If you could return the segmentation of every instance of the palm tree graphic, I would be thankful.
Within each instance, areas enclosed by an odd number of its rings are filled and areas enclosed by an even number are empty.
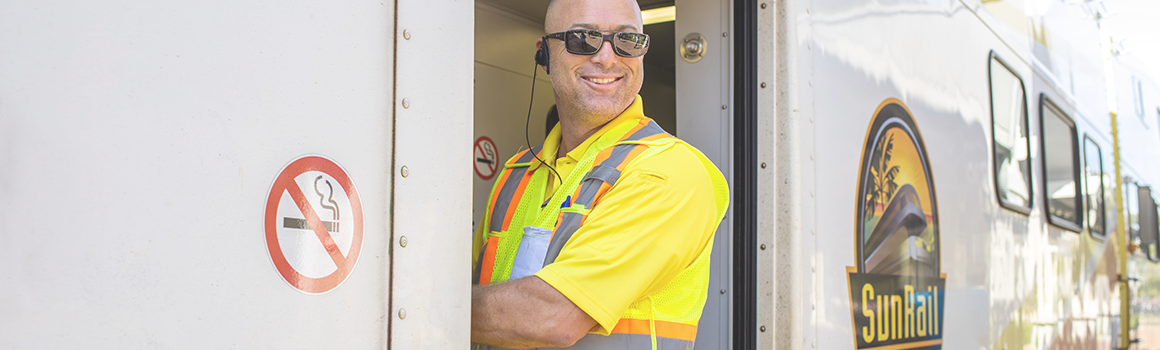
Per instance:
[[[871,156],[870,171],[871,175],[864,209],[865,214],[864,221],[868,218],[876,214],[879,201],[886,204],[900,186],[894,181],[901,168],[897,165],[890,165],[892,157],[893,146],[893,134],[885,133],[879,140]]]

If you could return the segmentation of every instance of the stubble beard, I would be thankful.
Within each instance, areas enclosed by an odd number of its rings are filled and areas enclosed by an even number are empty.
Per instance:
[[[561,117],[567,116],[579,125],[593,126],[602,125],[617,117],[632,103],[640,89],[643,78],[632,82],[626,88],[616,92],[614,96],[593,96],[583,91],[582,82],[559,82],[554,74],[552,78],[554,87],[565,87],[555,89],[556,93],[557,107],[560,111]]]

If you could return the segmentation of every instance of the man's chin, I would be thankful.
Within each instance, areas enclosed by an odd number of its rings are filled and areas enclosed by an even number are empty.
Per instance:
[[[628,106],[632,102],[631,98],[625,100],[620,98],[610,97],[605,97],[601,98],[591,98],[581,103],[581,106],[587,114],[602,116],[606,116],[609,118],[613,118],[621,114]]]

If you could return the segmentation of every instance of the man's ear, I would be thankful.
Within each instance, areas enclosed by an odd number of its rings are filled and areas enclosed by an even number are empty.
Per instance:
[[[536,51],[534,56],[534,60],[536,64],[542,66],[546,73],[550,74],[548,49],[545,46],[544,38],[542,37],[536,40]]]

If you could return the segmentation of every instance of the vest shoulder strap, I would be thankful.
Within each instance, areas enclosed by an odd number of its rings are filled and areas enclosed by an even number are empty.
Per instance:
[[[647,149],[664,141],[678,140],[666,132],[650,119],[646,119],[618,142],[603,150],[597,155],[596,164],[584,178],[573,196],[572,206],[562,210],[555,230],[552,235],[544,262],[545,266],[555,261],[563,247],[587,217],[594,203],[616,183],[627,165],[631,163]]]

